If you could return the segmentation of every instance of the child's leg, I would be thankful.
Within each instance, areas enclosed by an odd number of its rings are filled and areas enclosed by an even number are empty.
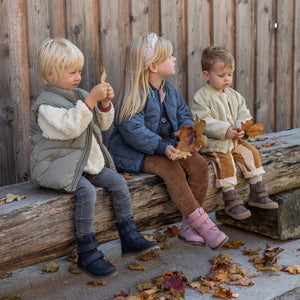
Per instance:
[[[215,152],[205,153],[205,156],[212,161],[214,166],[216,179],[216,186],[222,188],[223,193],[224,209],[225,213],[235,219],[240,220],[245,219],[251,216],[251,212],[244,206],[244,202],[241,200],[239,195],[236,191],[234,187],[237,183],[236,174],[236,170],[234,160],[232,155],[230,151],[225,154],[219,152]]]
[[[94,186],[106,188],[111,194],[113,205],[114,212],[116,217],[117,221],[127,220],[133,217],[131,200],[131,196],[127,186],[126,179],[118,173],[108,168],[104,167],[100,173],[94,176],[86,176],[91,182]]]
[[[257,207],[267,209],[271,209],[278,208],[278,204],[270,199],[268,194],[266,191],[262,181],[262,175],[264,172],[258,150],[253,146],[246,142],[242,140],[238,142],[238,143],[233,154],[240,167],[244,174],[245,178],[249,178],[250,188],[250,194],[248,204]]]
[[[85,177],[81,177],[77,186],[76,193],[75,192],[76,198],[75,216],[76,236],[77,238],[81,238],[91,233],[95,234],[94,233],[93,226],[94,214],[94,210],[96,199],[96,193],[95,188]]]
[[[113,207],[117,220],[116,224],[120,237],[121,241],[122,255],[129,255],[151,251],[159,248],[157,243],[153,241],[148,241],[138,232],[138,228],[133,220],[133,217],[130,193],[127,186],[127,183],[123,176],[108,168],[104,167],[102,171],[95,176],[89,176],[92,183],[96,186],[106,188],[111,194],[113,203]]]
[[[103,277],[114,274],[116,272],[116,268],[105,260],[102,251],[98,249],[99,244],[97,240],[93,229],[94,211],[96,196],[95,188],[85,177],[81,177],[77,186],[76,191],[75,226],[76,224],[76,239],[78,246],[77,250],[78,254],[78,267],[93,276],[99,277]]]
[[[203,158],[200,154],[196,153],[194,155],[185,159],[179,160],[179,164],[183,167],[188,177],[187,176],[188,183],[190,187],[195,198],[199,204],[199,206],[202,206],[204,202],[207,193],[208,187],[209,176],[208,171],[208,164],[205,158]]]
[[[195,197],[187,180],[185,171],[178,161],[172,161],[163,156],[157,155],[151,155],[146,157],[142,170],[143,172],[156,174],[164,180],[166,187],[171,198],[183,215],[183,225],[180,231],[180,236],[187,242],[203,245],[206,241],[212,249],[216,249],[222,246],[228,238],[225,234],[218,229],[216,225],[212,222],[207,214],[200,206]]]
[[[177,161],[172,161],[167,158],[163,156],[157,155],[148,155],[145,160],[142,168],[142,172],[156,174],[164,180],[167,190],[172,200],[183,215],[187,216],[199,207],[199,205],[186,179],[186,174],[184,170]]]

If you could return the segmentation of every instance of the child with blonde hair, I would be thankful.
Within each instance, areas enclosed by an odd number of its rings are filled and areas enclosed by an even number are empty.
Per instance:
[[[179,237],[186,242],[201,245],[207,244],[213,249],[217,249],[223,245],[228,238],[210,219],[202,207],[208,189],[208,165],[205,159],[197,153],[200,149],[195,147],[193,155],[185,159],[171,160],[171,154],[181,152],[176,149],[177,139],[174,133],[186,125],[194,125],[186,103],[178,91],[165,79],[175,73],[175,58],[172,54],[173,50],[171,43],[167,40],[152,33],[150,34],[137,38],[130,42],[126,50],[125,67],[122,85],[115,105],[116,109],[115,125],[109,141],[109,148],[118,171],[137,174],[143,172],[156,174],[164,180],[170,197],[183,215],[183,221]]]
[[[235,63],[233,56],[225,48],[213,46],[204,49],[201,61],[203,74],[204,78],[207,80],[207,84],[196,92],[190,107],[193,118],[198,117],[206,121],[206,127],[204,133],[208,139],[206,148],[201,150],[204,155],[213,162],[215,168],[216,186],[222,188],[225,212],[234,219],[241,220],[249,217],[252,213],[245,206],[239,195],[234,188],[237,183],[235,161],[241,169],[245,178],[249,178],[250,188],[249,205],[265,209],[271,209],[278,208],[278,204],[269,198],[262,181],[262,174],[265,172],[262,166],[258,150],[243,139],[245,133],[241,127],[241,123],[252,119],[244,98],[238,92],[231,88],[233,74]]]
[[[115,171],[115,167],[112,159],[102,140],[101,132],[109,129],[114,117],[114,111],[111,101],[115,95],[110,83],[101,83],[95,86],[89,93],[77,87],[81,80],[81,73],[84,63],[84,58],[82,53],[76,46],[66,39],[49,39],[43,42],[38,53],[38,65],[41,78],[47,85],[33,105],[31,113],[30,128],[32,144],[31,161],[31,176],[33,181],[40,186],[76,194],[75,218],[76,236],[78,256],[78,266],[89,274],[98,277],[115,274],[116,268],[105,260],[102,251],[98,249],[99,244],[97,240],[93,229],[94,211],[96,199],[96,191],[95,186],[106,188],[111,194],[114,212],[117,220],[116,225],[120,235],[122,251],[124,255],[138,253],[151,250],[158,247],[156,242],[149,242],[137,231],[137,227],[133,220],[130,195],[125,179]]]

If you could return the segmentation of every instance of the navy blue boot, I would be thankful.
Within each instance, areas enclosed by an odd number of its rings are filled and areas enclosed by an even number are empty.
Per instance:
[[[77,264],[78,268],[84,271],[92,276],[99,277],[105,277],[109,275],[113,275],[116,271],[116,269],[113,265],[109,263],[104,259],[104,255],[101,250],[96,249],[100,245],[95,237],[95,234],[92,233],[87,235],[82,238],[78,238],[76,239],[78,246],[77,250],[78,254],[78,260]]]
[[[154,241],[149,241],[144,238],[138,231],[138,229],[135,223],[132,218],[125,221],[117,222],[116,225],[120,236],[121,242],[122,256],[130,255],[144,253],[157,249],[159,249],[158,243]]]

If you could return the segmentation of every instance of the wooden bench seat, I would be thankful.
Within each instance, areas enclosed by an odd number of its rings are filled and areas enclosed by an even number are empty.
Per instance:
[[[20,201],[15,201],[0,206],[0,273],[67,255],[75,246],[74,214],[75,202],[74,196],[53,191],[35,186],[31,181],[0,187],[0,199],[8,193],[27,196]],[[257,145],[278,141],[279,143],[270,147],[263,147],[259,150],[261,154],[263,165],[266,171],[264,181],[267,191],[272,195],[288,191],[288,190],[300,188],[300,128],[287,131],[274,133],[265,135],[269,140],[253,143]],[[149,174],[142,174],[127,181],[132,197],[132,202],[135,219],[140,231],[157,228],[161,225],[166,225],[181,221],[181,216],[169,197],[163,182],[156,176]],[[95,209],[95,223],[94,228],[100,243],[108,242],[118,237],[109,193],[100,187],[97,191],[98,200]],[[210,182],[207,197],[203,208],[208,212],[223,210],[222,192],[214,187],[214,171],[210,163]],[[243,179],[238,169],[238,184],[237,189],[243,200],[247,200],[249,189],[247,180]]]

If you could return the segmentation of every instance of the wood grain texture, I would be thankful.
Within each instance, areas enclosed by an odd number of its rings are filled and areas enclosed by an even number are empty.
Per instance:
[[[0,188],[0,198],[5,197],[7,193],[28,196],[19,202],[15,201],[0,207],[0,254],[0,273],[56,258],[70,253],[71,249],[75,247],[75,235],[74,220],[75,198],[71,195],[59,193],[52,190],[37,187],[31,182],[16,184]],[[277,194],[291,189],[300,188],[300,129],[293,130],[267,135],[269,142],[278,140],[280,144],[267,148],[263,146],[260,150],[265,171],[264,180],[267,191],[271,194]],[[169,197],[164,184],[159,177],[149,174],[142,174],[127,181],[132,198],[133,213],[140,231],[157,228],[161,225],[171,224],[181,220],[181,215]],[[94,228],[98,239],[102,243],[118,238],[118,234],[116,230],[114,216],[109,193],[102,188],[97,188],[97,197]],[[209,175],[209,187],[207,197],[203,207],[208,212],[217,211],[223,209],[222,196],[220,190],[214,187],[214,175],[212,166],[210,164]],[[237,191],[241,194],[242,199],[246,201],[248,197],[248,182],[243,179],[239,170]],[[259,144],[264,142],[255,142]]]
[[[271,196],[272,200],[277,202],[279,206],[279,209],[266,210],[248,206],[252,214],[250,217],[244,220],[238,221],[231,218],[225,214],[224,210],[218,211],[216,214],[216,219],[221,223],[237,227],[249,231],[255,232],[275,239],[284,240],[300,238],[300,188],[291,190],[277,194]]]
[[[274,100],[275,77],[274,70],[275,72],[275,50],[274,46],[275,40],[275,22],[273,18],[272,4],[273,0],[265,1],[257,1],[257,8],[256,41],[257,39],[256,48],[256,71],[255,75],[256,83],[255,117],[256,122],[265,124],[264,130],[271,132],[275,130],[275,125],[274,110],[275,105]]]

